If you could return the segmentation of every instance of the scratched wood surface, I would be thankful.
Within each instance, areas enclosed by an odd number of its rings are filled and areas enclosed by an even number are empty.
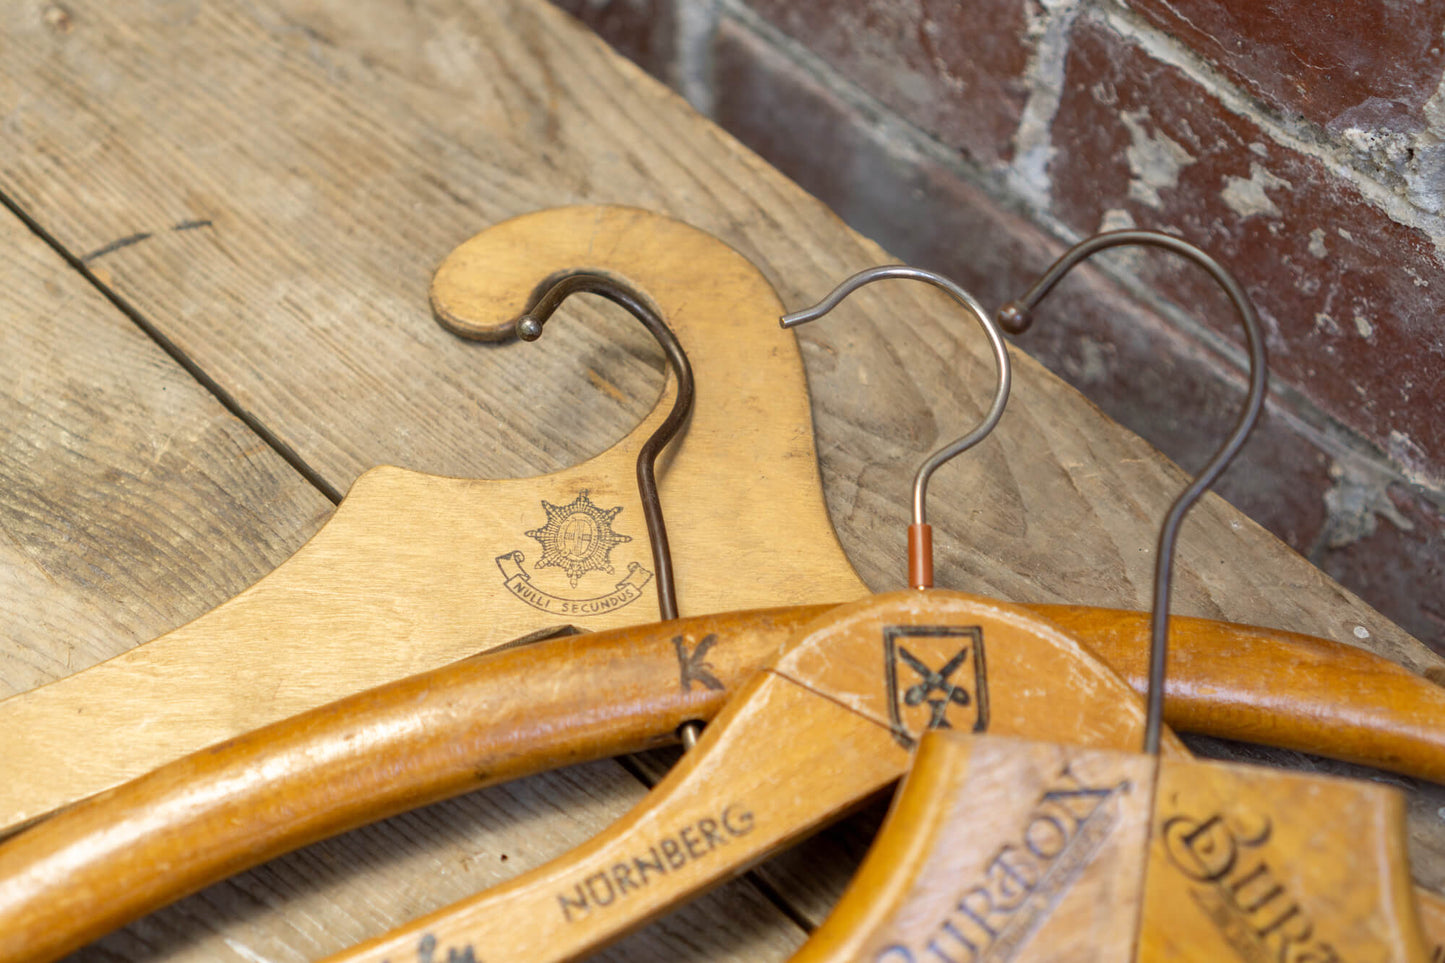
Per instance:
[[[0,312],[0,379],[8,388],[0,394],[0,510],[3,514],[0,565],[0,695],[8,695],[89,666],[203,612],[241,590],[287,557],[330,512],[331,504],[210,396],[56,254],[8,212],[0,212]],[[178,559],[173,548],[194,545]]]
[[[5,406],[0,691],[20,691],[160,634],[233,594],[298,546],[326,517],[324,498],[94,291],[101,284],[181,351],[302,460],[322,486],[343,491],[362,470],[382,462],[458,476],[516,476],[557,469],[605,448],[646,413],[662,386],[661,360],[637,326],[605,310],[574,309],[549,339],[527,348],[462,345],[431,322],[425,297],[432,270],[452,248],[487,225],[524,211],[569,203],[626,203],[670,213],[720,236],[762,267],[789,306],[812,302],[844,274],[887,255],[543,2],[327,3],[291,0],[231,5],[136,1],[0,4],[0,192],[90,274],[43,250],[11,214],[3,219]],[[80,953],[83,959],[310,960],[534,865],[595,833],[641,797],[641,785],[614,763],[602,763],[469,796],[324,843],[205,891]],[[938,584],[1014,599],[1140,606],[1148,596],[1154,526],[1182,479],[1177,470],[1021,355],[1013,402],[996,437],[937,477],[930,509],[939,539]],[[828,503],[848,555],[875,589],[900,587],[907,483],[920,457],[980,416],[991,380],[984,344],[944,298],[900,284],[866,293],[802,334]],[[1186,525],[1175,610],[1292,629],[1369,646],[1418,669],[1437,664],[1417,643],[1223,503],[1213,499]],[[750,881],[735,883],[608,952],[615,959],[783,959],[841,889],[860,839],[847,828],[768,872],[784,912]],[[1440,791],[1415,786],[1411,824],[1415,877],[1430,885],[1445,883]]]

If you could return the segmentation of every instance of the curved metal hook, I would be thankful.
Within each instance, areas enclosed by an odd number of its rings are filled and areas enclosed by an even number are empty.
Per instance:
[[[514,321],[518,337],[525,341],[534,341],[541,337],[544,326],[566,298],[577,293],[597,294],[624,308],[646,327],[661,347],[678,382],[677,396],[667,417],[641,447],[637,461],[637,479],[655,568],[659,609],[663,621],[678,618],[670,548],[655,480],[655,460],[690,415],[694,399],[693,374],[687,357],[672,331],[641,294],[617,279],[598,274],[576,273],[549,281],[530,307]]]
[[[822,317],[858,288],[874,281],[897,278],[923,281],[945,291],[975,317],[987,336],[994,354],[998,375],[998,383],[993,400],[983,420],[968,434],[930,455],[918,469],[913,486],[912,513],[913,523],[910,527],[910,584],[916,588],[932,587],[931,537],[926,522],[926,497],[928,483],[933,473],[944,463],[978,443],[992,431],[1003,413],[1011,388],[1011,365],[1003,338],[992,318],[970,294],[950,279],[934,272],[910,266],[893,265],[872,268],[857,273],[842,282],[820,302],[812,307],[784,315],[780,320],[781,327],[790,328]]]
[[[1171,235],[1149,230],[1125,230],[1096,235],[1072,247],[1049,268],[1022,297],[1001,307],[998,321],[1012,333],[1023,332],[1032,324],[1031,312],[1069,270],[1093,254],[1109,248],[1126,245],[1152,246],[1168,250],[1196,263],[1214,278],[1235,306],[1244,327],[1250,358],[1250,384],[1245,406],[1225,443],[1172,505],[1161,528],[1157,551],[1151,624],[1152,628],[1145,751],[1158,754],[1162,715],[1173,554],[1183,516],[1222,473],[1244,443],[1262,412],[1267,386],[1267,361],[1264,340],[1256,312],[1239,283],[1224,267],[1197,246]]]

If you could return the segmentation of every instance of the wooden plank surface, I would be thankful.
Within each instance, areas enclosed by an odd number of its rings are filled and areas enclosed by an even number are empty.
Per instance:
[[[0,191],[294,450],[328,485],[341,489],[380,462],[457,476],[518,476],[556,469],[603,449],[645,414],[661,387],[661,360],[637,326],[611,312],[572,308],[549,339],[528,348],[462,345],[430,321],[425,294],[432,269],[453,247],[490,223],[535,208],[582,202],[625,203],[669,213],[717,234],[761,266],[790,307],[812,302],[845,274],[887,255],[554,10],[539,2],[330,3],[278,0],[236,6],[134,1],[0,6]],[[11,363],[5,424],[26,426],[7,440],[3,574],[7,628],[0,686],[20,691],[168,629],[235,592],[299,544],[323,518],[326,502],[132,330],[131,347],[97,346],[110,374],[91,374],[76,353],[120,315],[7,221],[5,269],[29,280],[2,293]],[[642,790],[610,763],[456,800],[307,850],[188,899],[81,954],[94,959],[309,959],[565,849],[624,811]],[[996,437],[936,479],[930,511],[939,536],[938,583],[1017,599],[1139,606],[1148,596],[1154,530],[1182,475],[1035,364],[1018,356],[1014,398]],[[980,416],[992,384],[985,344],[944,298],[902,284],[868,292],[802,334],[828,502],[848,556],[875,589],[901,586],[907,482],[921,457]],[[1418,669],[1438,663],[1418,644],[1222,502],[1210,500],[1185,528],[1175,610],[1293,629],[1369,646]],[[801,930],[744,882],[610,951],[615,959],[782,959]],[[773,870],[791,913],[816,920],[844,878],[809,855]],[[1445,878],[1440,792],[1419,787],[1411,805],[1416,877],[1437,887]],[[117,425],[103,401],[65,388],[67,371],[88,386],[111,379],[135,412]],[[86,473],[134,494],[123,510]],[[857,847],[846,831],[826,841],[845,857]],[[61,313],[74,329],[46,329]]]
[[[330,515],[332,505],[13,215],[0,211],[0,276],[7,322],[0,330],[0,377],[15,389],[0,395],[8,431],[0,448],[0,580],[0,668],[9,691],[19,691],[93,664],[188,620],[225,600],[281,562]],[[532,779],[420,810],[280,859],[158,912],[76,954],[83,959],[308,960],[324,955],[529,868],[595,835],[641,798],[644,788],[617,763],[606,762]],[[733,884],[607,952],[610,959],[782,960],[804,934],[746,881]]]

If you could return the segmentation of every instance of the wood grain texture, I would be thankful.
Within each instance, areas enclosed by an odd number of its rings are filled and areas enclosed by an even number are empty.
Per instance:
[[[1439,963],[1445,959],[1445,899],[1434,893],[1423,893],[1417,889],[1416,894],[1421,926],[1427,940],[1428,959],[1433,963]]]
[[[184,757],[115,789],[87,799],[0,846],[0,960],[46,960],[209,883],[298,847],[390,814],[496,782],[671,742],[684,721],[710,721],[727,698],[773,661],[800,628],[829,609],[816,606],[710,616],[514,645],[358,694]],[[1403,768],[1435,772],[1445,735],[1426,724],[1439,688],[1369,653],[1283,633],[1178,618],[1173,624],[1172,669],[1164,717],[1219,736],[1261,738],[1351,756],[1366,741]],[[1148,623],[1139,613],[1027,606],[1073,622],[1077,638],[1128,671],[1134,691],[1141,692]],[[1289,680],[1289,690],[1312,697],[1283,703],[1263,681]]]
[[[714,717],[725,699],[776,657],[800,629],[826,610],[812,607],[689,619],[634,629],[559,638],[497,651],[362,693],[203,750],[82,802],[0,845],[0,961],[49,961],[181,896],[300,846],[437,800],[539,772],[670,743],[683,722]]]
[[[330,962],[390,960],[433,952],[461,958],[469,952],[492,960],[569,961],[581,959],[685,899],[745,870],[750,864],[831,822],[904,774],[918,738],[930,728],[950,727],[1122,748],[1142,740],[1143,712],[1122,681],[1072,639],[1025,609],[958,593],[909,591],[886,594],[831,610],[802,630],[778,660],[726,705],[698,743],[636,809],[584,846],[524,876],[331,958]],[[1166,732],[1169,750],[1183,753],[1182,746]]]
[[[1264,628],[1222,631],[1217,622],[1177,616],[1170,621],[1166,684],[1167,722],[1178,731],[1286,748],[1398,772],[1445,784],[1445,728],[1445,688],[1365,650],[1320,639]],[[1148,614],[1044,604],[1030,609],[1079,637],[1138,692],[1147,691],[1150,629]],[[1299,724],[1285,723],[1292,716]]]
[[[579,308],[528,349],[461,345],[431,322],[425,298],[432,271],[452,249],[485,226],[534,209],[576,202],[629,204],[669,213],[716,234],[760,266],[790,307],[809,302],[849,272],[887,255],[558,13],[537,2],[334,3],[282,0],[231,7],[133,1],[0,8],[0,190],[210,373],[339,490],[377,463],[461,477],[522,476],[564,467],[603,450],[644,416],[662,387],[661,362],[638,327],[614,313]],[[307,960],[438,905],[572,844],[625,810],[641,791],[602,763],[587,770],[590,795],[548,778],[483,792],[323,844],[208,890],[105,941],[88,958]],[[995,438],[937,478],[929,510],[938,533],[938,582],[1010,598],[1137,607],[1147,598],[1154,528],[1183,476],[1025,358],[1017,357],[1014,402]],[[872,587],[901,586],[907,482],[921,457],[982,413],[987,354],[944,297],[901,286],[866,292],[802,336],[828,506],[850,559]],[[1185,529],[1177,610],[1357,641],[1419,670],[1437,663],[1397,629],[1223,504],[1211,500]],[[800,931],[732,891],[626,948],[633,959],[781,959]],[[214,529],[200,542],[169,529],[167,493],[136,516],[126,537],[156,543],[154,559],[192,557],[175,570],[226,569],[226,551],[251,551],[245,527]],[[1426,787],[1411,800],[1417,875],[1445,883],[1439,797]],[[797,914],[817,919],[846,875],[805,854],[787,892]],[[187,611],[157,619],[132,642],[177,625],[250,583],[259,570]],[[91,593],[84,604],[141,611],[156,603],[145,586],[122,600]],[[290,551],[315,529],[267,512]],[[37,611],[62,604],[47,583],[24,582]],[[44,678],[65,673],[63,650],[46,648]],[[81,528],[100,528],[104,514],[85,504],[74,514]],[[139,432],[125,444],[161,451],[164,435]],[[5,684],[20,690],[41,680],[6,667]],[[505,813],[512,806],[545,813],[521,828]],[[69,429],[61,423],[44,429],[54,449]],[[549,793],[577,809],[536,807]],[[475,854],[512,852],[505,866]]]
[[[1138,951],[1141,960],[1215,961],[1271,958],[1425,962],[1429,958],[1410,884],[1402,794],[1391,788],[1353,780],[1340,780],[1233,764],[1160,760]]]
[[[1140,916],[1157,759],[1142,754],[936,731],[924,736],[877,840],[833,913],[792,958],[791,963],[911,963],[931,959],[1006,959],[1020,962],[1087,959],[1123,963],[1132,959]]]
[[[0,753],[16,774],[0,785],[0,832],[138,776],[180,756],[382,683],[416,674],[545,627],[572,623],[599,630],[658,619],[653,559],[634,473],[638,452],[671,408],[676,385],[669,385],[657,409],[615,446],[581,464],[540,478],[493,480],[441,478],[393,468],[376,468],[358,479],[325,527],[274,572],[212,611],[107,663],[0,702]],[[684,440],[668,447],[661,495],[673,532],[673,562],[683,614],[794,602],[803,583],[821,600],[842,601],[866,592],[837,543],[823,503],[811,434],[797,429],[809,419],[806,388],[795,345],[772,328],[781,307],[758,271],[714,238],[653,213],[618,208],[582,207],[541,212],[497,225],[459,249],[438,276],[433,303],[457,301],[497,323],[516,319],[552,265],[577,265],[596,270],[626,270],[673,326],[700,384]],[[493,287],[480,284],[477,265],[486,265]]]
[[[0,696],[88,667],[224,600],[284,559],[329,513],[331,506],[240,422],[230,415],[12,215],[0,211],[0,311],[0,426]]]
[[[792,959],[796,962],[908,963],[933,958],[1035,960],[1090,959],[1119,961],[1308,959],[1427,960],[1427,944],[1409,882],[1402,793],[1370,783],[1168,755],[1160,758],[939,731],[925,738],[876,842],[835,911]]]

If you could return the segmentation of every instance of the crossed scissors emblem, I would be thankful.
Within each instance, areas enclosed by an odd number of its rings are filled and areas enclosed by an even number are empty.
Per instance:
[[[897,650],[899,658],[919,675],[920,680],[905,691],[903,700],[906,705],[913,707],[926,703],[931,709],[931,717],[927,728],[952,728],[946,717],[947,708],[951,704],[968,706],[971,700],[968,692],[962,687],[953,684],[948,680],[967,660],[970,651],[968,647],[963,648],[940,669],[935,671],[899,644]],[[941,693],[941,698],[928,698],[935,692]]]

